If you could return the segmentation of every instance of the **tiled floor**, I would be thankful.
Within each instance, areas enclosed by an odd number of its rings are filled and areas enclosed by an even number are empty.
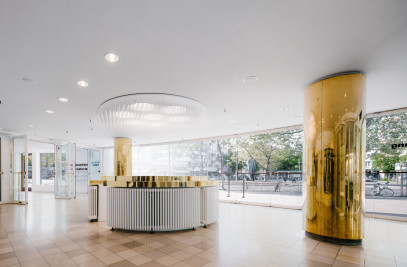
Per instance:
[[[87,195],[81,195],[75,200],[55,200],[50,194],[32,194],[28,206],[13,205],[9,204],[0,206],[0,266],[55,266],[59,267],[72,266],[186,266],[313,266],[407,266],[407,223],[370,219],[366,219],[366,237],[362,246],[352,247],[339,246],[315,241],[305,237],[301,225],[301,211],[220,203],[220,221],[206,229],[200,227],[195,231],[188,231],[150,234],[116,230],[112,232],[104,223],[90,223],[87,219]]]

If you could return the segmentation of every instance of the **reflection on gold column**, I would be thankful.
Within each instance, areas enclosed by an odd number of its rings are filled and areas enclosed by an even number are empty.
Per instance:
[[[114,170],[115,176],[131,176],[132,174],[132,140],[128,138],[115,138],[114,143]]]
[[[359,72],[349,72],[329,76],[310,85],[305,91],[304,124],[305,179],[304,188],[303,226],[308,236],[332,242],[346,244],[359,244],[364,236],[364,182],[363,175],[364,171],[365,131],[365,76]]]

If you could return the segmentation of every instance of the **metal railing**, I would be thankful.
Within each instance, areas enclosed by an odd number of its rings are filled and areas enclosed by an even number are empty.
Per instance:
[[[236,178],[233,184],[239,186],[240,182],[238,178],[240,174],[242,177],[241,181],[242,187],[242,198],[245,198],[245,193],[248,188],[248,184],[253,183],[251,184],[258,185],[266,185],[271,186],[275,185],[274,191],[277,192],[281,185],[281,179],[287,178],[285,180],[289,179],[293,182],[302,182],[302,178],[303,172],[292,171],[294,172],[258,172],[254,173],[246,172],[236,172],[218,173],[221,175],[225,175],[227,178],[227,188],[228,193],[227,197],[230,197],[231,176],[235,176]],[[246,178],[247,174],[250,177],[259,175],[264,175],[263,181],[259,181],[251,180],[247,181]],[[269,178],[273,178],[274,175],[278,183],[269,181],[266,180]],[[221,177],[221,184],[223,190],[224,188],[224,182]],[[290,175],[300,175],[300,177],[290,177]],[[293,181],[292,178],[296,178]],[[299,188],[301,191],[301,185]]]
[[[399,196],[402,197],[407,195],[407,171],[393,171],[389,172],[377,171],[366,171],[365,174],[366,183],[367,185],[369,181],[374,183],[378,182],[383,179],[389,182],[389,187],[391,187],[394,192],[394,196],[397,197]]]

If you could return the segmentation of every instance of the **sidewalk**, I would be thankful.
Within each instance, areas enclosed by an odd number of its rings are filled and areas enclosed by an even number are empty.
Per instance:
[[[219,190],[219,201],[224,202],[241,204],[245,204],[265,206],[294,209],[302,209],[302,196],[296,196],[273,194],[259,194],[245,193],[245,198],[242,198],[242,192],[237,192],[231,191],[230,196],[231,197],[227,197],[227,191]],[[394,216],[402,215],[403,216],[407,216],[407,198],[403,199],[398,198],[396,199],[389,198],[387,199],[374,199],[370,198],[365,200],[365,211],[369,213],[375,213],[390,214]]]

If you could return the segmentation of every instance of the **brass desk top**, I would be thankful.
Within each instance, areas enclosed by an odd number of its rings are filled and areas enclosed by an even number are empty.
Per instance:
[[[109,187],[118,187],[141,188],[171,188],[194,187],[214,186],[218,185],[218,180],[209,180],[207,176],[101,176],[101,180],[90,180],[88,185],[102,184]]]

